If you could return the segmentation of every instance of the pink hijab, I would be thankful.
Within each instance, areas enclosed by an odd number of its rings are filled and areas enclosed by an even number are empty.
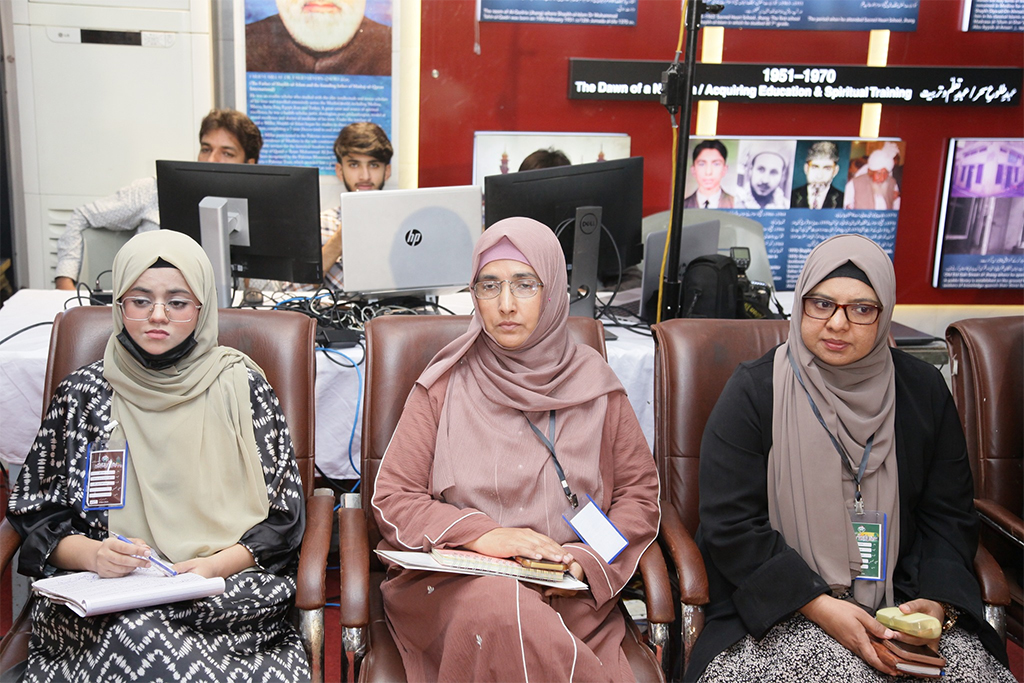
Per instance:
[[[551,230],[535,220],[517,217],[500,221],[484,232],[474,249],[473,272],[475,278],[481,267],[481,255],[505,238],[525,256],[545,286],[537,296],[545,297],[537,327],[524,344],[516,349],[504,349],[483,328],[478,308],[466,333],[454,340],[438,353],[416,382],[427,389],[461,359],[468,364],[482,394],[489,400],[511,408],[527,411],[544,411],[582,404],[599,396],[624,389],[604,359],[593,348],[575,345],[569,336],[566,266],[560,243]]]
[[[576,539],[558,516],[567,504],[547,453],[528,426],[527,418],[547,434],[548,410],[556,410],[555,448],[574,491],[591,494],[604,510],[610,506],[610,491],[605,491],[600,468],[601,443],[609,393],[625,391],[609,366],[596,350],[574,343],[569,336],[566,268],[561,246],[549,227],[528,218],[510,218],[495,224],[482,235],[474,251],[473,273],[479,273],[482,255],[505,238],[527,259],[545,286],[536,296],[544,297],[537,327],[523,345],[515,349],[502,348],[483,328],[478,308],[466,332],[440,351],[417,381],[427,389],[446,373],[450,373],[445,398],[439,418],[431,479],[431,495],[457,506],[482,510],[503,526],[530,527],[563,543]]]

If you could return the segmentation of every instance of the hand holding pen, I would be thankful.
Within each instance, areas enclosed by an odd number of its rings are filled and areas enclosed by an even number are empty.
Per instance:
[[[147,546],[143,546],[144,552],[148,552],[148,554],[131,553],[130,556],[136,559],[147,561],[149,565],[156,568],[167,576],[174,576],[178,574],[168,563],[160,559],[152,549]],[[120,541],[138,547],[133,541],[117,533],[116,538]]]

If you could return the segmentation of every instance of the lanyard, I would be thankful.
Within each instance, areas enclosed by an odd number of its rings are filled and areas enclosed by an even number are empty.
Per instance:
[[[564,492],[573,509],[578,508],[578,503],[576,494],[572,493],[563,470],[557,458],[554,447],[555,431],[555,410],[549,410],[549,436],[545,436],[529,419],[523,412],[523,414],[534,433],[550,452],[559,479]]]
[[[859,515],[864,515],[864,504],[862,499],[861,484],[873,444],[874,434],[867,441],[858,470],[854,472],[850,463],[852,459],[846,450],[828,428],[803,380],[799,369],[793,357],[791,350],[787,348],[787,357],[798,381],[805,393],[814,414],[829,436],[832,443],[839,454],[843,463],[853,476],[856,485],[855,512]]]

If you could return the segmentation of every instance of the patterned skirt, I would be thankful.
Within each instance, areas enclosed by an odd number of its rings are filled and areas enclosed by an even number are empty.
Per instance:
[[[32,612],[33,626],[27,668],[22,680],[28,682],[71,681],[75,682],[166,681],[309,681],[311,672],[297,630],[288,622],[288,611],[293,603],[296,588],[295,579],[251,570],[227,578],[225,593],[214,597],[86,618],[79,617],[68,609],[44,599],[35,599]]]
[[[799,613],[776,625],[759,641],[748,635],[713,659],[700,679],[701,683],[748,681],[788,683],[795,681],[847,681],[870,682],[920,681],[925,679],[908,676],[893,677],[880,672],[869,665],[830,636],[817,625]],[[949,683],[1016,683],[1012,673],[990,654],[975,635],[959,627],[954,627],[942,635],[939,648],[947,663],[942,681]]]

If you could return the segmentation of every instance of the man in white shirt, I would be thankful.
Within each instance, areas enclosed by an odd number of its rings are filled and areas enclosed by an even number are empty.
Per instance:
[[[745,183],[739,187],[736,198],[736,207],[752,209],[789,209],[790,202],[786,189],[788,187],[791,153],[787,151],[784,145],[773,141],[755,141],[749,145],[745,151],[746,159],[744,177]]]
[[[875,150],[869,155],[867,165],[846,185],[844,206],[848,209],[886,210],[898,210],[900,206],[900,190],[892,173],[895,166],[895,152],[884,148]]]
[[[369,122],[357,122],[343,128],[335,142],[334,150],[337,161],[335,168],[336,175],[349,192],[381,190],[391,174],[390,164],[393,154],[393,147],[384,131],[377,124]],[[334,291],[343,291],[342,242],[340,207],[321,212],[321,232],[324,280],[325,285]]]
[[[693,148],[691,172],[697,183],[696,191],[684,199],[684,208],[692,208],[725,209],[734,207],[734,198],[722,189],[721,182],[728,170],[727,159],[728,153],[724,144],[717,140],[704,140]]]
[[[156,177],[147,177],[135,181],[114,194],[76,208],[57,243],[58,251],[55,282],[56,289],[74,290],[81,269],[83,248],[83,230],[91,228],[103,228],[111,230],[144,232],[160,228]],[[259,129],[245,114],[231,109],[211,110],[202,121],[199,134],[200,144],[199,161],[222,163],[257,163],[263,141]]]

